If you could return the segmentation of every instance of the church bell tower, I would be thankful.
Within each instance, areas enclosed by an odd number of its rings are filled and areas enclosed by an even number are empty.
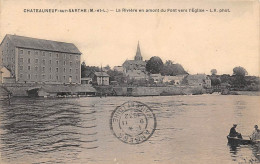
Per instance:
[[[141,54],[139,43],[139,40],[138,42],[137,49],[135,59],[135,61],[142,61],[143,59],[142,55]]]

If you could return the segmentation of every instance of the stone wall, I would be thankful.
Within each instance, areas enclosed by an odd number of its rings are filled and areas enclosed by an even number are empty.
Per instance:
[[[171,95],[193,95],[206,93],[206,90],[201,87],[187,86],[168,86],[166,87],[115,87],[113,88],[115,93],[115,95],[120,96],[157,96],[164,95],[162,96]],[[130,92],[126,90],[128,90],[133,90]]]

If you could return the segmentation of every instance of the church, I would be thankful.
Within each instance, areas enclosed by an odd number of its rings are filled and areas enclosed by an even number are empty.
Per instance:
[[[143,79],[147,77],[146,72],[146,61],[144,61],[142,56],[141,53],[139,42],[138,42],[136,54],[134,58],[134,60],[127,60],[122,64],[125,75],[131,79]]]
[[[143,56],[142,58],[140,47],[139,42],[138,42],[136,54],[134,58],[134,60],[126,60],[123,64],[124,72],[127,73],[129,71],[136,70],[140,70],[145,71],[146,63],[147,62],[143,61]]]

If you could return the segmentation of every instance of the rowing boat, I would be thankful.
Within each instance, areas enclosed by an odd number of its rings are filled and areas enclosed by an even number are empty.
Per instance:
[[[241,144],[242,145],[253,144],[253,142],[249,139],[242,139],[240,138],[227,136],[228,142],[228,143],[233,144]]]

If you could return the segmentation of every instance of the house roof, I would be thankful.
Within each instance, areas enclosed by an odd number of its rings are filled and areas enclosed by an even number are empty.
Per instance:
[[[177,80],[181,80],[185,77],[181,76],[165,76],[163,77],[165,81]]]
[[[45,50],[58,52],[62,52],[76,54],[82,54],[74,44],[70,43],[61,42],[48,40],[32,38],[23,36],[12,35],[8,34],[5,36],[8,37],[14,45],[15,47],[26,48],[42,50]]]
[[[102,77],[109,77],[109,75],[105,72],[95,72],[95,74],[94,72],[95,76]]]
[[[162,77],[162,75],[160,74],[150,74],[150,77]]]

